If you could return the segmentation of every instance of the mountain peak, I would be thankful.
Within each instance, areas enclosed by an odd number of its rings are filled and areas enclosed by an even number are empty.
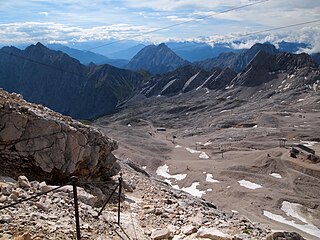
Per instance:
[[[45,47],[41,42],[37,42],[35,46],[40,47]]]
[[[165,43],[161,43],[157,46],[160,48],[168,48],[169,50],[169,48]]]
[[[48,49],[46,46],[39,42],[38,42],[34,45],[32,45],[27,48],[31,47],[30,48],[40,49],[45,50],[43,49]]]
[[[24,50],[27,52],[41,52],[49,50],[48,48],[41,43],[39,42],[37,42],[34,46],[33,44],[29,46]]]
[[[166,45],[166,44],[162,43],[158,45],[151,45],[147,46],[138,52],[131,60],[127,66],[128,69],[135,70],[146,70],[154,74],[162,73],[172,71],[179,67],[187,64],[188,62],[181,58],[174,52]]]
[[[275,54],[279,52],[275,47],[273,44],[267,43],[257,43],[253,45],[250,49],[251,50],[257,51],[258,50],[266,52],[273,54]]]

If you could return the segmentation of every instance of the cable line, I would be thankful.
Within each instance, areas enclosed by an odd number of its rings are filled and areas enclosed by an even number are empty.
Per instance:
[[[7,54],[5,55],[16,57],[27,61],[41,65],[47,67],[57,70],[63,73],[68,73],[72,75],[75,75],[81,77],[83,76],[79,73],[69,71],[65,69],[60,68],[51,64],[49,64],[42,62],[34,60],[30,58],[29,58],[19,55],[12,53],[7,52],[4,50],[0,49],[0,53]],[[66,54],[65,52],[64,54]]]
[[[317,20],[307,21],[305,22],[288,25],[272,28],[267,29],[258,31],[250,32],[251,33],[240,34],[237,36],[236,37],[244,37],[258,34],[266,32],[269,32],[282,29],[294,27],[303,25],[310,24],[318,22],[320,22],[320,19],[315,19]],[[172,48],[173,52],[175,50],[185,49],[183,48],[187,48],[190,46],[181,46],[183,47],[176,48]],[[205,43],[213,43],[217,40],[213,40],[212,41],[208,41]],[[225,38],[225,40],[230,40],[234,38],[235,37],[229,37],[231,38]]]
[[[251,6],[260,4],[266,2],[270,1],[268,0],[263,0],[261,1],[252,3],[236,7],[225,10],[218,12],[213,13],[203,17],[189,20],[174,24],[170,25],[160,28],[153,30],[147,31],[143,33],[134,35],[129,38],[124,39],[120,39],[109,43],[104,44],[94,47],[84,50],[85,51],[90,51],[96,49],[114,44],[120,42],[127,40],[133,39],[139,37],[153,33],[168,29],[181,25],[196,21],[205,19],[210,17],[240,9],[246,8]],[[80,54],[81,54],[81,52],[77,53],[76,53],[73,55]]]
[[[84,76],[79,73],[73,72],[57,67],[53,65],[34,60],[29,58],[12,53],[9,53],[1,49],[0,48],[0,53],[6,54],[7,55],[12,56],[41,65],[54,69],[55,69],[61,72],[68,73],[72,75],[77,75],[75,76],[83,77]],[[289,28],[293,27],[298,26],[320,22],[320,19],[316,19],[316,20],[307,21],[305,22],[288,25],[263,30],[257,31],[252,32],[240,35],[238,36],[243,37],[258,34],[265,32],[268,32],[282,29]],[[188,46],[182,46],[184,47],[176,48],[171,49],[173,50],[178,50],[190,47]],[[212,43],[216,41],[214,40],[213,41],[209,41],[206,43]],[[234,37],[230,37],[225,39],[231,39]]]

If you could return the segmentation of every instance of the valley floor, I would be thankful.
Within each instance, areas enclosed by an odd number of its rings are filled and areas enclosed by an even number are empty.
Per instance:
[[[123,159],[127,158],[140,165],[149,173],[165,180],[174,188],[183,190],[213,203],[219,208],[231,213],[243,215],[255,222],[259,222],[275,230],[296,231],[307,239],[319,239],[320,233],[320,163],[313,163],[306,159],[290,157],[291,145],[302,143],[314,149],[319,156],[320,151],[319,134],[320,136],[319,124],[320,112],[312,106],[293,106],[289,107],[285,105],[275,107],[268,101],[260,104],[249,102],[227,110],[226,105],[211,110],[203,106],[207,111],[192,113],[175,113],[174,109],[183,103],[183,99],[178,98],[169,100],[159,101],[155,104],[138,105],[132,110],[120,111],[114,115],[96,120],[94,124],[108,135],[119,141],[119,148],[114,154]],[[287,139],[286,147],[279,147],[279,141],[282,137]]]

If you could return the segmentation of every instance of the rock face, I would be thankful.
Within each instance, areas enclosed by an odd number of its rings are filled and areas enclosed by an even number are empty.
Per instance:
[[[116,174],[118,168],[114,156],[110,153],[117,148],[117,143],[113,140],[105,136],[98,130],[80,123],[62,115],[54,112],[49,109],[39,105],[31,104],[23,100],[20,95],[12,94],[0,90],[0,154],[1,166],[0,173],[16,178],[20,175],[25,175],[32,179],[44,179],[48,181],[65,181],[72,175],[76,175],[84,179],[105,179]]]

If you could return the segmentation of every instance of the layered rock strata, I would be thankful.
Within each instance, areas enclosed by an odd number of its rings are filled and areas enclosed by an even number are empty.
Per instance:
[[[40,105],[31,104],[23,100],[22,96],[15,94],[10,94],[0,89],[0,159],[1,165],[0,174],[16,178],[20,175],[25,175],[32,179],[46,180],[50,182],[63,182],[68,180],[73,175],[77,175],[80,179],[91,180],[99,180],[106,179],[116,174],[119,168],[115,158],[111,152],[117,148],[117,142],[109,138],[95,128],[85,125],[68,117],[66,117]]]

